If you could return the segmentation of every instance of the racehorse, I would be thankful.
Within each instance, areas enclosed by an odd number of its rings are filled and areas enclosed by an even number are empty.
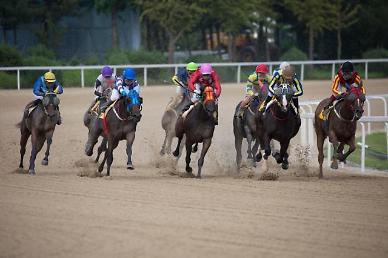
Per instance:
[[[353,87],[346,93],[344,98],[335,104],[325,120],[321,119],[321,113],[328,102],[329,98],[322,100],[317,107],[315,114],[315,119],[314,123],[317,140],[319,168],[319,178],[323,177],[322,165],[324,157],[323,150],[323,145],[326,137],[329,137],[329,141],[333,144],[334,149],[331,166],[332,169],[338,169],[338,163],[337,159],[340,161],[345,162],[347,157],[355,150],[355,134],[357,125],[357,121],[361,118],[364,111],[363,108],[365,96],[360,88]],[[347,152],[343,153],[345,143],[350,147]]]
[[[289,164],[287,151],[291,139],[298,133],[301,123],[300,117],[291,105],[294,92],[289,84],[281,84],[275,91],[274,98],[268,109],[260,116],[259,121],[260,121],[259,126],[260,137],[265,150],[264,159],[267,160],[269,155],[271,155],[271,150],[270,143],[272,139],[277,140],[280,144],[280,153],[276,152],[273,155],[278,164],[282,163],[281,167],[284,169],[288,169]],[[257,161],[261,159],[261,151],[256,156]]]
[[[182,97],[180,102],[176,106],[171,108],[170,106],[171,102],[168,105],[164,113],[161,121],[162,127],[165,131],[165,137],[160,154],[163,155],[166,153],[169,154],[171,153],[171,149],[172,139],[176,136],[175,131],[175,127],[179,114],[181,114],[183,109],[190,103],[190,99],[189,94],[187,88],[183,88],[186,90]]]
[[[204,158],[211,144],[215,126],[215,117],[217,110],[214,92],[212,86],[205,86],[203,92],[204,97],[203,100],[196,103],[190,112],[186,116],[186,112],[178,118],[175,129],[178,142],[176,149],[173,153],[174,156],[179,157],[180,145],[184,136],[186,136],[186,140],[185,144],[186,150],[186,171],[188,174],[192,174],[192,169],[190,166],[191,159],[192,145],[198,143],[203,143],[201,153],[198,162],[198,169],[197,178],[201,178],[201,172],[204,161]]]
[[[48,158],[53,135],[59,116],[59,112],[58,108],[60,101],[55,93],[46,93],[42,100],[32,111],[27,118],[18,123],[16,127],[19,127],[21,132],[20,147],[20,161],[19,168],[23,169],[23,160],[26,150],[26,146],[28,139],[31,136],[32,147],[28,174],[35,175],[35,161],[37,153],[41,150],[45,141],[47,141],[47,148],[41,164],[44,165],[48,165]]]
[[[107,176],[110,176],[110,168],[113,161],[113,150],[117,147],[120,140],[127,140],[127,148],[126,150],[128,158],[127,165],[127,169],[134,169],[131,158],[132,154],[132,147],[135,137],[136,127],[141,118],[141,100],[137,92],[131,89],[126,96],[121,98],[113,104],[113,107],[107,111],[106,116],[102,119],[99,118],[94,125],[94,130],[90,130],[85,150],[86,152],[93,148],[102,130],[108,142],[108,147],[105,152],[103,160],[99,166],[98,171],[102,172],[106,161],[107,163]],[[104,141],[100,144],[103,145]],[[91,154],[90,152],[86,154]]]
[[[238,113],[241,103],[240,101],[235,110],[233,121],[233,130],[235,138],[236,159],[237,173],[240,170],[242,157],[241,153],[241,149],[243,138],[247,138],[248,147],[247,152],[248,156],[247,158],[255,164],[254,158],[260,144],[259,138],[258,126],[257,126],[259,115],[258,107],[261,102],[267,95],[267,87],[262,87],[260,92],[258,96],[255,96],[249,105],[245,110],[242,118],[238,117]],[[252,149],[252,141],[256,142],[255,143]]]

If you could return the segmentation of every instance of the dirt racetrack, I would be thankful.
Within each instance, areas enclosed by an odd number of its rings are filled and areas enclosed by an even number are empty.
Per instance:
[[[325,167],[323,180],[316,179],[316,156],[314,147],[311,161],[303,163],[296,153],[297,139],[293,143],[290,150],[292,157],[289,171],[282,171],[271,162],[270,169],[281,176],[277,181],[256,180],[262,175],[260,165],[255,169],[244,169],[240,176],[235,175],[234,168],[235,154],[232,127],[233,108],[243,95],[243,85],[225,85],[220,101],[220,124],[216,129],[213,143],[205,160],[202,180],[186,178],[171,174],[184,171],[182,158],[176,170],[168,157],[161,158],[159,153],[164,134],[159,123],[165,106],[175,89],[167,86],[142,88],[144,99],[143,119],[138,126],[134,148],[133,161],[136,169],[130,172],[125,169],[126,158],[124,141],[115,149],[111,177],[96,178],[80,177],[76,174],[94,171],[96,166],[83,152],[87,131],[82,122],[82,115],[92,99],[92,89],[66,88],[61,98],[62,125],[55,131],[48,168],[40,165],[43,151],[38,154],[35,177],[17,172],[19,157],[19,132],[15,125],[21,117],[23,106],[33,97],[30,90],[17,91],[7,90],[0,91],[0,257],[281,257],[388,257],[388,178],[386,173],[370,171],[362,176],[356,168],[345,168],[333,171]],[[324,98],[330,94],[330,81],[322,82],[305,82],[305,94],[301,100]],[[388,94],[388,80],[370,80],[366,82],[368,94]],[[28,144],[24,165],[28,167],[30,148]],[[381,107],[377,104],[373,106],[374,114],[380,114]],[[193,155],[192,165],[196,174],[197,155]],[[247,176],[254,173],[253,179]]]

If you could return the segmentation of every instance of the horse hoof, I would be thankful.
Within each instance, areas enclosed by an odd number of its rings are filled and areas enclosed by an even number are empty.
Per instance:
[[[193,147],[192,152],[192,153],[196,153],[198,150],[198,149],[197,145]]]
[[[282,166],[281,164],[282,169],[287,170],[289,166],[289,164],[287,163],[282,163]]]
[[[186,172],[188,173],[192,173],[192,168],[190,167],[186,167]]]
[[[35,170],[33,169],[29,169],[28,174],[31,175],[35,175]]]
[[[282,158],[281,160],[280,154],[281,153],[277,152],[273,154],[273,156],[278,164],[282,163]]]
[[[179,151],[174,151],[173,154],[175,157],[178,157],[179,153]]]
[[[134,167],[132,163],[131,164],[127,164],[127,169],[132,170],[134,170]]]
[[[161,150],[160,153],[161,157],[162,156],[165,154],[164,150]]]
[[[103,170],[103,166],[99,166],[98,169],[98,171],[100,174]]]
[[[330,167],[333,169],[338,169],[338,163],[336,163],[332,162]]]
[[[201,179],[201,175],[197,175],[196,178],[197,179]]]
[[[47,166],[48,164],[48,160],[44,159],[43,159],[41,163],[42,165]]]
[[[262,159],[262,154],[260,153],[255,156],[256,160],[256,162],[260,162]]]
[[[91,150],[85,150],[85,154],[88,156],[92,156],[93,155],[93,151]]]

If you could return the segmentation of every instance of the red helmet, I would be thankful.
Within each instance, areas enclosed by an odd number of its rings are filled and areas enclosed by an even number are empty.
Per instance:
[[[265,73],[265,74],[269,73],[269,70],[267,65],[263,64],[260,64],[256,66],[256,73]]]

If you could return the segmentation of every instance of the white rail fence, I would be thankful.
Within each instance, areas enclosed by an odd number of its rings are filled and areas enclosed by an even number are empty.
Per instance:
[[[388,107],[387,103],[388,98],[388,94],[377,96],[367,96],[366,98],[367,114],[361,118],[358,122],[361,127],[361,151],[360,158],[361,162],[360,167],[361,172],[365,172],[365,153],[366,147],[365,141],[366,135],[371,133],[371,123],[384,123],[386,136],[386,149],[388,155]],[[316,141],[315,132],[313,124],[314,116],[314,112],[316,107],[320,101],[302,101],[300,104],[302,124],[301,125],[300,134],[299,132],[300,140],[302,145],[316,146]],[[380,116],[372,116],[371,103],[373,101],[382,101],[384,106],[384,115]],[[328,144],[328,140],[326,140],[327,148],[327,154],[326,158],[328,165],[330,165],[331,159],[331,145]]]
[[[20,71],[31,71],[35,70],[44,71],[51,71],[80,70],[80,83],[83,88],[85,85],[85,78],[84,74],[85,70],[95,70],[101,69],[102,65],[94,65],[92,66],[35,66],[13,67],[0,67],[0,71],[16,71],[17,81],[17,89],[20,90],[21,86]],[[310,65],[331,65],[331,78],[326,78],[329,79],[334,78],[339,65],[348,60],[319,60],[315,61],[290,61],[290,63],[296,66],[300,66],[300,73],[299,78],[303,81],[305,77],[305,66]],[[173,68],[176,72],[179,67],[183,67],[187,64],[145,64],[139,65],[126,64],[122,65],[112,65],[116,74],[117,69],[122,69],[129,66],[136,69],[143,69],[144,86],[148,86],[148,72],[150,69]],[[243,62],[238,63],[211,63],[215,67],[237,67],[236,80],[237,84],[241,82],[241,71],[242,67],[253,67],[257,65],[257,62]],[[350,60],[355,64],[360,64],[364,66],[365,75],[364,78],[368,80],[369,68],[369,64],[374,63],[388,63],[388,58],[384,59],[356,59]],[[268,65],[271,73],[280,63],[279,61],[275,62],[262,62]]]

